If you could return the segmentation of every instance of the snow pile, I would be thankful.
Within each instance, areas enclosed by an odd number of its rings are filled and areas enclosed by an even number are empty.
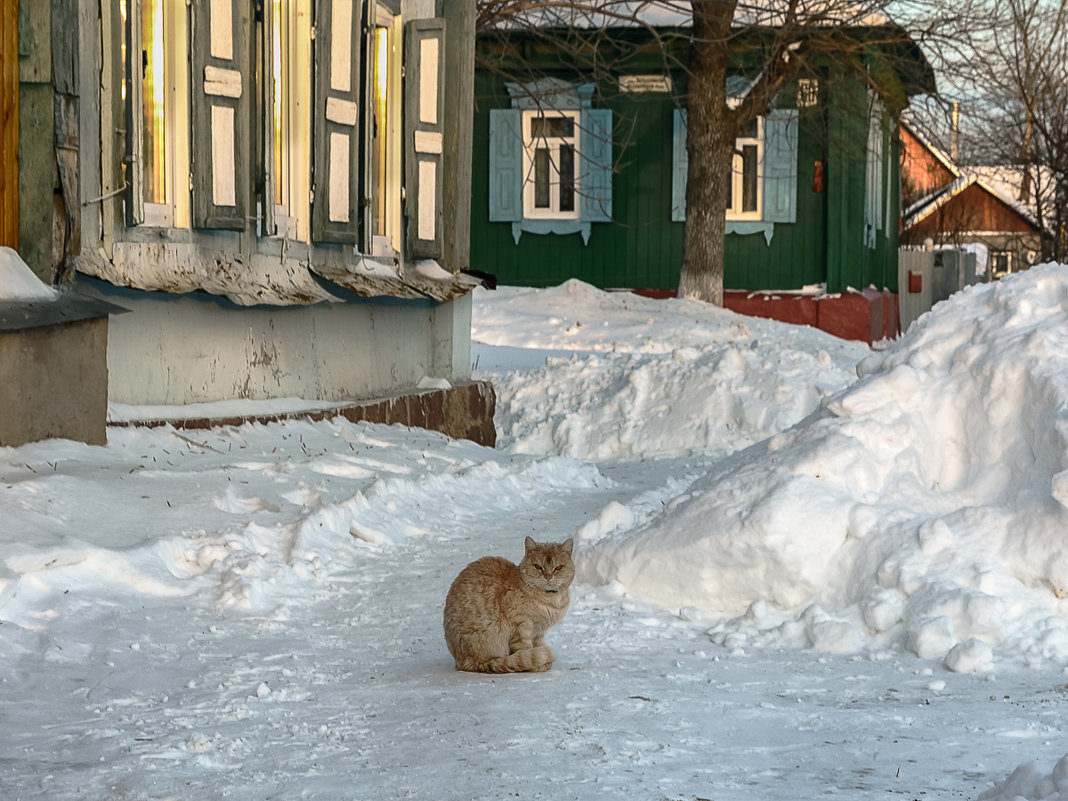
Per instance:
[[[1068,754],[1056,763],[1049,775],[1043,775],[1033,763],[1026,763],[1020,766],[1003,782],[978,797],[978,801],[1068,801]]]
[[[866,345],[841,340],[814,329],[741,315],[687,300],[655,300],[626,293],[606,293],[576,280],[548,290],[503,289],[478,295],[472,335],[476,341],[502,349],[497,353],[478,351],[480,357],[514,360],[515,349],[536,348],[543,366],[537,369],[492,376],[498,399],[498,447],[517,453],[566,455],[585,460],[606,460],[634,456],[727,455],[791,426],[818,408],[821,401],[856,381],[855,364],[871,352]]]
[[[0,301],[28,302],[54,301],[59,295],[58,291],[44,284],[30,269],[15,250],[5,246],[0,246]]]
[[[580,544],[580,580],[589,583],[617,582],[636,595],[675,608],[694,607],[716,620],[710,632],[715,641],[728,646],[770,645],[840,652],[901,647],[924,659],[941,659],[954,671],[988,671],[997,660],[1019,655],[1029,664],[1068,663],[1068,299],[1068,267],[1046,265],[993,284],[973,286],[926,314],[889,352],[869,356],[859,367],[864,379],[824,404],[823,414],[719,464],[655,518],[611,536]]]
[[[424,442],[430,450],[414,465],[406,448],[412,438],[407,428],[362,426],[339,419],[315,424],[297,420],[266,426],[257,424],[220,428],[190,437],[171,429],[111,428],[106,450],[63,441],[37,443],[18,449],[0,449],[0,470],[8,489],[0,534],[0,626],[0,645],[17,629],[35,630],[62,593],[75,586],[79,598],[92,599],[98,594],[181,600],[214,608],[265,614],[298,601],[325,576],[352,569],[364,559],[367,546],[394,547],[434,533],[434,528],[405,520],[397,508],[420,510],[434,506],[442,495],[468,507],[477,507],[477,497],[489,493],[501,509],[554,487],[587,488],[608,482],[595,467],[562,457],[502,464],[472,443],[424,432]],[[296,467],[283,443],[296,442],[303,461]],[[70,612],[86,611],[75,603]]]

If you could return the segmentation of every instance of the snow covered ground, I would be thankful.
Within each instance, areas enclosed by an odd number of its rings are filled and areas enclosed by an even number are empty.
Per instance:
[[[962,292],[923,318],[900,340],[879,353],[823,334],[689,303],[603,293],[573,281],[555,289],[479,291],[475,303],[476,368],[497,386],[499,447],[494,450],[403,427],[295,422],[191,432],[111,428],[106,449],[56,441],[0,450],[0,799],[596,799],[987,799],[1068,799],[1068,599],[1068,267],[1048,266]],[[570,613],[546,638],[560,657],[551,673],[500,677],[456,673],[443,643],[440,616],[446,589],[463,564],[488,553],[518,559],[527,534],[543,540],[576,537],[579,576]]]

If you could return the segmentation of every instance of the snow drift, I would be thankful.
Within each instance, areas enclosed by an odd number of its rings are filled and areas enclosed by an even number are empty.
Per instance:
[[[824,402],[820,414],[720,463],[655,518],[607,536],[579,531],[579,580],[589,583],[617,582],[634,594],[674,608],[694,607],[713,621],[712,639],[729,646],[757,644],[844,652],[900,646],[923,658],[939,658],[955,671],[987,670],[996,659],[1018,654],[1029,663],[1068,662],[1068,390],[1068,266],[1045,265],[993,284],[973,286],[924,315],[889,351],[869,355],[859,366],[860,382]]]
[[[498,447],[515,453],[567,455],[579,459],[600,461],[630,457],[704,455],[720,457],[763,440],[806,417],[826,398],[856,381],[855,364],[871,351],[865,344],[843,341],[821,331],[738,314],[691,300],[655,300],[628,293],[604,292],[574,279],[547,290],[509,288],[479,293],[472,334],[475,341],[505,349],[507,358],[514,360],[515,349],[536,347],[542,360],[537,369],[492,376],[498,399],[497,415]],[[545,359],[543,350],[556,351]]]

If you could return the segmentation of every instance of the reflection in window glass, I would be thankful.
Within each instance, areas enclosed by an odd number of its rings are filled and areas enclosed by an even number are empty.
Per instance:
[[[144,130],[143,139],[144,175],[144,201],[150,203],[167,204],[166,170],[165,165],[165,110],[166,86],[163,0],[145,0],[142,4],[142,26],[143,48],[141,61],[143,69],[143,108]]]

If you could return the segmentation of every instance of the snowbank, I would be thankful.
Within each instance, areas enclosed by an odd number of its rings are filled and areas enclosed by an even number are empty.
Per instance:
[[[619,582],[630,592],[671,608],[697,607],[710,619],[712,639],[727,646],[772,645],[842,652],[889,647],[904,648],[925,659],[941,659],[955,671],[987,671],[997,660],[1018,656],[1031,664],[1068,663],[1068,330],[1068,266],[1045,265],[993,284],[973,286],[923,316],[890,351],[870,355],[858,368],[863,380],[825,403],[821,415],[721,463],[653,519],[603,538],[579,543],[579,580],[589,583]]]
[[[480,289],[473,322],[473,340],[503,349],[505,355],[482,352],[478,355],[519,363],[515,353],[522,348],[553,352],[534,371],[518,369],[493,378],[498,400],[498,447],[517,453],[566,455],[585,460],[605,460],[636,456],[727,455],[787,428],[817,409],[822,400],[856,380],[855,364],[871,352],[864,344],[844,341],[814,329],[739,315],[730,311],[686,300],[655,300],[626,293],[608,293],[574,280],[547,290],[504,288],[492,293]]]
[[[1049,775],[1044,775],[1033,763],[1027,763],[1020,766],[1006,780],[978,797],[978,801],[1068,801],[1068,754],[1056,763]]]
[[[51,301],[59,297],[59,292],[43,283],[30,269],[15,250],[5,246],[0,246],[0,301],[29,302]]]

